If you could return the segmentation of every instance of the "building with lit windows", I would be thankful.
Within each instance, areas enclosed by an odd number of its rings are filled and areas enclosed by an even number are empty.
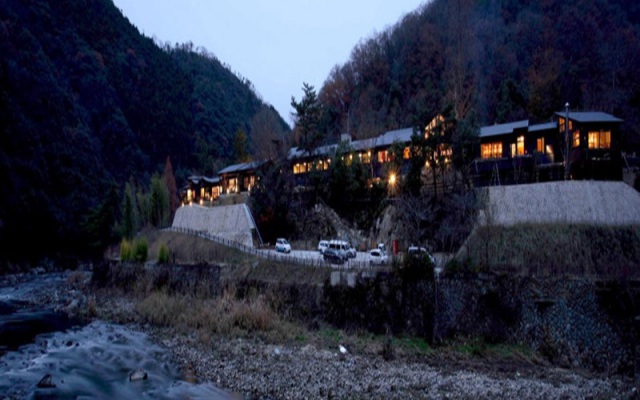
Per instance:
[[[619,140],[621,119],[603,112],[573,112],[565,111],[555,113],[552,121],[539,124],[531,124],[529,120],[524,120],[481,127],[478,134],[479,140],[474,161],[470,167],[475,186],[502,185],[561,180],[565,179],[565,159],[569,161],[568,179],[622,180],[622,162]],[[368,168],[370,182],[388,182],[393,177],[406,174],[411,156],[411,140],[416,131],[412,127],[389,131],[369,139],[353,140],[350,135],[342,135],[341,142],[317,147],[311,153],[293,146],[288,153],[289,165],[298,187],[307,186],[312,175],[326,173],[337,155],[344,158],[347,164],[356,160]],[[183,203],[200,203],[213,201],[220,196],[250,192],[255,185],[259,170],[270,164],[267,160],[230,165],[219,171],[216,177],[191,176],[182,192]],[[451,130],[442,116],[438,115],[420,132],[434,149],[431,159],[427,158],[426,167],[430,167],[429,162],[447,163],[451,160],[452,152],[449,135]],[[398,171],[389,168],[395,154],[402,157]]]
[[[480,186],[550,181],[565,179],[565,158],[569,163],[569,179],[622,180],[622,167],[619,143],[619,126],[623,120],[602,112],[564,112],[556,113],[552,122],[538,124],[530,124],[529,119],[507,123],[481,127],[479,133],[480,144],[472,168],[475,186]]]

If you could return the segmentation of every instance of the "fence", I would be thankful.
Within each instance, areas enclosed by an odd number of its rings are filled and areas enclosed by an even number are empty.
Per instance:
[[[389,269],[390,260],[389,265],[375,266],[370,264],[368,260],[362,260],[348,259],[342,264],[335,264],[325,260],[321,257],[298,257],[292,254],[279,253],[272,249],[262,249],[251,247],[235,241],[212,235],[206,232],[194,230],[186,228],[172,227],[164,229],[164,231],[176,232],[190,235],[214,242],[227,247],[233,248],[248,254],[270,261],[277,262],[283,264],[307,267],[339,269],[343,270],[376,271],[381,271]]]

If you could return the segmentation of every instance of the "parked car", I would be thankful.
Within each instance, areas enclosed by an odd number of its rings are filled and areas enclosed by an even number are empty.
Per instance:
[[[435,266],[435,258],[423,247],[414,246],[410,246],[407,251],[407,254],[413,256],[423,256],[428,258],[431,262],[431,264]]]
[[[357,254],[357,252],[355,248],[351,246],[349,246],[346,251],[347,256],[350,258],[356,258]]]
[[[318,246],[318,250],[320,253],[324,253],[324,251],[328,248],[329,242],[326,240],[320,240]]]
[[[347,258],[345,254],[336,249],[328,247],[323,253],[323,258],[324,260],[333,264],[343,264],[346,262]]]
[[[282,238],[278,238],[276,242],[275,249],[278,252],[290,253],[291,251],[291,246],[286,239]]]
[[[383,265],[387,263],[388,262],[388,258],[385,252],[384,252],[379,249],[373,249],[369,251],[369,261],[370,265]]]

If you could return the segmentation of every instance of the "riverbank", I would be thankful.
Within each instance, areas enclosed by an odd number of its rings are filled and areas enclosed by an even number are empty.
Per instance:
[[[533,355],[511,350],[504,354],[498,349],[484,348],[471,342],[465,351],[464,342],[431,350],[424,343],[398,338],[380,338],[365,334],[353,335],[328,327],[299,327],[292,337],[279,337],[258,332],[228,334],[212,333],[203,339],[201,330],[162,326],[147,323],[138,310],[142,299],[126,295],[115,290],[95,289],[91,284],[91,273],[87,271],[65,272],[51,284],[38,286],[28,283],[40,281],[44,275],[29,274],[2,277],[0,286],[10,285],[19,291],[21,287],[37,288],[25,294],[32,303],[47,305],[81,318],[123,323],[148,333],[156,342],[168,351],[179,366],[186,380],[212,383],[220,388],[237,394],[238,398],[255,399],[318,398],[366,398],[377,399],[412,398],[537,399],[632,398],[637,395],[630,380],[617,376],[608,377],[585,371],[559,368]]]

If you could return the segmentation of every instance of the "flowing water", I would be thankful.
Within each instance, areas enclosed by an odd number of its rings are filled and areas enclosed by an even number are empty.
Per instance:
[[[151,341],[148,335],[125,326],[98,321],[83,326],[51,310],[42,310],[24,303],[20,298],[25,289],[16,287],[10,288],[0,288],[0,398],[5,399],[210,399],[230,399],[234,396],[208,383],[195,384],[182,380],[178,369],[172,362],[168,351]],[[130,374],[141,368],[146,374],[146,379],[130,380]],[[38,383],[48,374],[49,379],[47,387],[38,387]]]

